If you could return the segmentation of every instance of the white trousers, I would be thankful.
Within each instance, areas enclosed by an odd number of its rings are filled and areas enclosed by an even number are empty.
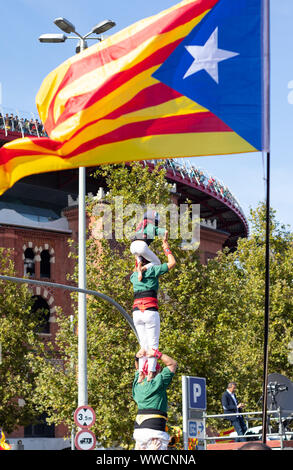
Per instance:
[[[170,440],[169,433],[150,429],[146,428],[144,429],[135,429],[133,436],[136,442],[135,450],[166,450]]]
[[[150,267],[161,264],[160,260],[156,255],[149,247],[145,241],[141,240],[135,240],[130,244],[130,249],[131,253],[139,258],[142,257],[151,262],[144,266],[148,269]]]
[[[141,348],[145,349],[146,351],[151,348],[158,349],[159,345],[160,329],[160,317],[158,311],[146,310],[143,312],[139,310],[135,310],[133,313],[133,321],[138,335],[139,341]],[[145,356],[139,359],[139,372],[142,371],[146,360],[148,360],[148,371],[155,372],[156,368],[157,361],[155,357],[149,358]]]

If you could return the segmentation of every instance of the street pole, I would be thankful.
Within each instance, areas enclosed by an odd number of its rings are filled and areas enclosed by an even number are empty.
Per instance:
[[[85,202],[86,192],[86,168],[79,166],[78,213],[78,286],[79,290],[78,297],[78,406],[83,406],[88,405],[87,370],[87,332],[86,289],[86,206]],[[54,20],[54,23],[63,31],[68,34],[72,33],[76,36],[67,36],[63,34],[46,34],[39,37],[39,42],[50,43],[58,43],[63,42],[68,39],[74,39],[79,38],[79,47],[76,52],[83,52],[87,47],[86,39],[97,39],[101,40],[100,38],[92,37],[91,34],[101,34],[107,31],[116,25],[114,21],[108,20],[103,21],[92,28],[90,32],[83,36],[77,32],[74,25],[64,18],[61,17]]]
[[[87,405],[88,401],[87,376],[87,317],[86,294],[79,292],[78,297],[78,406]],[[79,167],[79,187],[78,210],[78,287],[81,289],[86,289],[86,206],[85,202],[86,188],[86,171],[85,167]],[[80,38],[80,51],[82,52],[85,48],[85,40]]]

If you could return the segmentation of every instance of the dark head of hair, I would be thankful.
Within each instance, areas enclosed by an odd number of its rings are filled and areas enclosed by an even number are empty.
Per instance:
[[[232,387],[234,384],[236,387],[236,382],[232,381],[228,383],[227,387],[228,389]]]
[[[267,444],[260,442],[252,441],[246,443],[239,448],[239,450],[273,450]]]

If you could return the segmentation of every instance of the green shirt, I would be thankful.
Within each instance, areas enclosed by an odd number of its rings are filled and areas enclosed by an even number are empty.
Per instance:
[[[146,378],[140,383],[136,383],[138,382],[139,372],[136,372],[132,388],[132,393],[134,401],[138,404],[138,410],[153,409],[159,410],[163,412],[167,412],[168,406],[167,392],[166,391],[172,380],[174,375],[174,373],[170,371],[168,367],[165,367],[155,378],[148,382]]]
[[[143,272],[143,276],[140,282],[138,280],[138,274],[139,273],[135,272],[131,275],[130,280],[133,285],[134,292],[143,292],[149,290],[153,290],[157,292],[159,288],[159,282],[158,280],[159,276],[167,272],[168,272],[168,266],[166,262],[162,264],[153,266]]]
[[[137,239],[143,239],[152,240],[156,237],[163,236],[165,235],[165,229],[160,228],[151,223],[148,223],[143,230],[142,228],[135,233]]]

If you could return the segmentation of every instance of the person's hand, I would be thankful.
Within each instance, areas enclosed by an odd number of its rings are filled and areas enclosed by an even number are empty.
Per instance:
[[[161,447],[161,443],[160,439],[156,438],[152,438],[150,446],[147,448],[150,450],[159,450]]]
[[[237,405],[238,408],[242,408],[246,406],[245,405],[244,403],[241,403]]]
[[[163,240],[162,242],[162,246],[164,250],[169,249],[170,249],[169,244],[167,240]]]
[[[155,350],[152,348],[151,347],[148,351],[147,349],[146,356],[150,358],[150,357],[154,357]]]
[[[163,238],[163,242],[166,242],[168,239],[168,232],[166,229],[165,234]]]
[[[146,355],[146,353],[145,349],[141,348],[136,354],[136,357],[140,358]]]

